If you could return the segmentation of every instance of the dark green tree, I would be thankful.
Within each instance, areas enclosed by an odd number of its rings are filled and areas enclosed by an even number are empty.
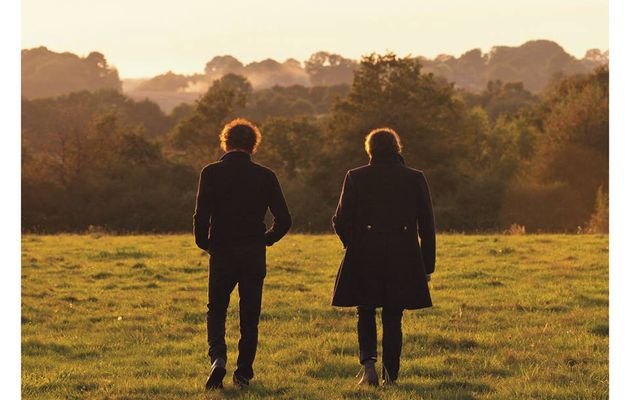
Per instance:
[[[197,101],[194,112],[182,120],[175,128],[170,137],[171,155],[177,159],[197,168],[217,159],[220,155],[219,136],[221,130],[225,123],[234,118],[242,111],[252,90],[250,83],[244,77],[232,74],[228,74],[220,79],[215,80],[204,96]]]
[[[595,210],[599,187],[606,195],[608,190],[609,121],[608,116],[608,66],[602,66],[591,74],[568,77],[556,82],[543,96],[543,101],[529,115],[532,125],[540,128],[542,133],[537,137],[534,154],[531,162],[524,171],[524,176],[512,186],[509,198],[504,202],[503,220],[520,223],[534,229],[575,231],[578,226],[584,227]]]
[[[401,136],[404,148],[404,154],[408,165],[426,171],[436,196],[437,212],[449,212],[445,200],[456,188],[461,175],[457,165],[463,153],[462,125],[464,121],[464,104],[455,98],[453,86],[421,73],[421,66],[417,59],[400,58],[393,54],[379,55],[373,54],[362,59],[349,94],[335,104],[324,138],[324,158],[321,162],[329,167],[313,178],[314,184],[322,188],[324,204],[333,211],[342,179],[346,170],[367,163],[368,159],[364,149],[364,138],[371,129],[386,126],[395,129]]]

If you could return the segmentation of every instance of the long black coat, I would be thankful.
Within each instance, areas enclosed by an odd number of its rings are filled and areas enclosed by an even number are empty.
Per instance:
[[[338,272],[332,302],[333,306],[370,306],[375,307],[390,306],[414,309],[432,306],[426,275],[435,272],[435,232],[433,212],[429,188],[424,173],[405,166],[401,156],[372,159],[369,165],[351,170],[346,174],[340,199],[333,221],[333,227],[347,249]],[[423,242],[420,246],[418,234]]]

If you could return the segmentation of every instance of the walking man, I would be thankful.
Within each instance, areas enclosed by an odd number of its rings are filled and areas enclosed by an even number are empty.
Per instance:
[[[208,165],[201,170],[193,222],[196,245],[210,254],[207,321],[208,354],[212,365],[205,389],[219,389],[223,387],[222,381],[226,373],[227,350],[225,339],[226,316],[231,293],[237,284],[239,295],[240,339],[238,345],[238,357],[233,377],[234,384],[241,388],[246,387],[254,376],[253,365],[257,347],[259,318],[261,307],[263,281],[266,274],[266,246],[270,246],[281,239],[290,229],[291,219],[280,185],[273,171],[253,162],[251,158],[261,141],[261,133],[255,125],[244,119],[236,119],[225,126],[220,136],[221,146],[225,153],[219,161]],[[263,220],[268,208],[275,219],[268,230]]]
[[[332,302],[334,306],[357,307],[358,323],[359,361],[365,367],[359,384],[377,386],[379,381],[375,366],[377,359],[377,333],[375,317],[375,308],[382,308],[383,335],[382,340],[383,357],[382,378],[385,385],[394,384],[398,378],[402,345],[402,329],[401,322],[404,309],[417,309],[432,306],[427,282],[435,268],[435,236],[434,219],[429,188],[423,172],[405,166],[401,153],[400,139],[393,129],[381,128],[372,131],[366,138],[365,148],[370,158],[369,164],[349,171],[346,175],[336,214],[333,218],[333,226],[347,251],[338,272]]]

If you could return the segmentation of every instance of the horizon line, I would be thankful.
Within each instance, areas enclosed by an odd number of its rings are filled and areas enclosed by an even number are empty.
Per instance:
[[[555,43],[566,53],[579,60],[583,59],[588,51],[593,50],[598,50],[604,53],[609,52],[609,48],[603,48],[595,47],[587,49],[581,57],[569,51],[561,44],[554,40],[542,38],[530,39],[516,45],[496,44],[485,50],[480,46],[471,48],[462,52],[458,55],[446,53],[439,53],[431,57],[420,54],[414,54],[410,53],[403,55],[397,54],[394,50],[387,49],[382,52],[377,51],[373,51],[362,54],[359,58],[347,57],[341,53],[320,49],[309,54],[312,55],[319,52],[339,55],[350,60],[358,61],[362,58],[374,54],[382,54],[393,53],[403,58],[408,57],[415,58],[422,57],[432,61],[441,56],[450,56],[458,58],[470,51],[475,50],[480,50],[483,55],[488,55],[494,48],[501,47],[518,48],[530,42],[543,41]],[[108,62],[109,67],[117,70],[120,80],[131,80],[150,79],[170,72],[177,75],[190,75],[199,73],[203,73],[203,64],[199,70],[191,72],[178,72],[171,69],[165,71],[151,76],[123,76],[120,69],[116,67],[115,63],[111,63],[106,53],[94,49],[89,52],[98,52],[104,55]],[[306,60],[300,60],[295,57],[289,57],[280,62],[272,57],[268,57],[256,60],[249,60],[243,59],[228,53],[226,54],[216,54],[209,57],[208,63],[215,57],[221,57],[230,56],[235,58],[245,66],[255,63],[259,63],[267,60],[271,60],[282,64],[290,60],[298,61],[302,69]],[[54,49],[44,44],[31,47],[21,47],[21,51],[34,49],[43,47],[50,51],[61,54],[70,53],[82,58],[88,57],[89,53],[83,54],[69,50],[60,50]]]

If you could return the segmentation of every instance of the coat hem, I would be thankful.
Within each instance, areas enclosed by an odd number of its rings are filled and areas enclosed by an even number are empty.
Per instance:
[[[401,307],[406,310],[416,310],[420,309],[433,307],[433,303],[431,303],[427,305],[420,305],[408,306],[402,305]],[[347,308],[360,306],[360,304],[352,303],[353,304],[347,303],[341,304],[332,302],[331,305],[334,307]],[[379,308],[381,308],[385,306],[381,304],[377,304],[375,305],[370,305],[370,307]]]

